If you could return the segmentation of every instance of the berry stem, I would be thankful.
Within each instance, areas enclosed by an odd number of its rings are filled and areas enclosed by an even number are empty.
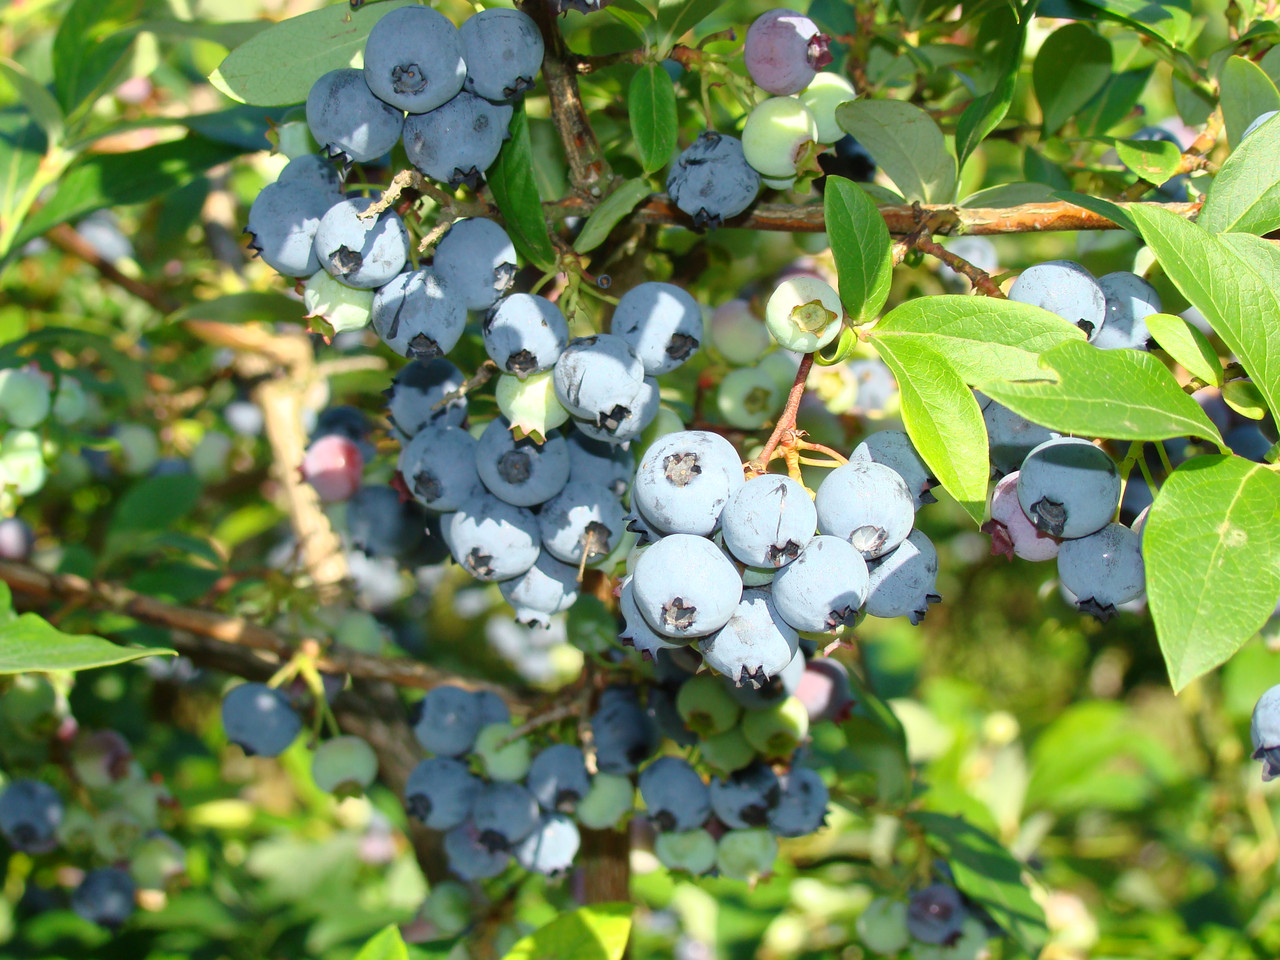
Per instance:
[[[986,296],[1004,299],[1005,295],[989,274],[970,262],[943,247],[929,236],[923,236],[915,241],[915,247],[924,253],[940,260],[954,271],[963,275],[971,281],[975,289]]]
[[[799,406],[803,396],[807,379],[814,360],[814,353],[807,353],[802,357],[785,406],[772,432],[760,454],[757,458],[744,466],[749,478],[766,473],[775,450],[788,432],[794,430]]]

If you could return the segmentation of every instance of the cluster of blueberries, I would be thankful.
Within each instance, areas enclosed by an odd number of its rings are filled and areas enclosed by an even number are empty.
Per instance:
[[[0,835],[12,850],[39,857],[59,849],[99,865],[85,871],[70,893],[69,906],[86,920],[114,929],[133,915],[137,891],[163,891],[186,871],[186,852],[163,828],[171,798],[164,784],[151,779],[135,760],[128,742],[116,731],[79,729],[64,700],[45,676],[25,674],[16,678],[0,697],[0,728],[3,732],[6,760],[16,766],[34,764],[55,739],[66,752],[71,801],[49,782],[16,776],[0,786]],[[51,906],[58,902],[46,890],[29,889],[32,907],[45,897]]]

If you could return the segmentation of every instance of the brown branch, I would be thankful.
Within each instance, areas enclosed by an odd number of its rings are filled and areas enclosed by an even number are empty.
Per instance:
[[[915,243],[915,247],[923,252],[940,260],[954,271],[967,277],[983,295],[998,298],[1005,298],[1005,294],[1000,290],[999,286],[987,272],[942,246],[928,237],[921,237]]]
[[[14,592],[42,602],[77,603],[90,608],[116,611],[146,623],[174,631],[174,646],[184,653],[202,649],[198,642],[183,638],[183,634],[258,653],[256,657],[277,668],[292,657],[304,638],[289,637],[253,623],[244,618],[215,611],[169,604],[111,582],[90,580],[71,574],[49,574],[25,564],[0,560],[0,577]],[[383,681],[400,687],[427,690],[446,684],[493,691],[512,707],[524,707],[532,703],[504,687],[464,678],[406,658],[392,659],[367,655],[333,646],[319,655],[315,666],[322,672],[374,681]]]
[[[548,89],[553,121],[563,145],[570,168],[570,180],[575,190],[585,196],[599,197],[608,175],[607,166],[582,102],[577,83],[576,58],[567,47],[552,4],[546,0],[524,0],[516,5],[537,23],[543,37],[545,52],[541,73]]]
[[[111,262],[101,256],[93,246],[67,224],[60,224],[50,229],[44,236],[50,243],[63,252],[83,261],[95,269],[103,278],[139,298],[161,313],[168,314],[179,308],[179,304],[162,291],[124,273]]]
[[[774,451],[787,432],[794,429],[798,411],[804,392],[807,379],[814,360],[814,354],[808,353],[802,357],[786,404],[777,422],[760,455],[746,466],[749,477],[766,473]]]

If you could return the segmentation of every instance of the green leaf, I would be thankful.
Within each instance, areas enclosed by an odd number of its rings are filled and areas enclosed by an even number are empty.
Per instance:
[[[604,9],[607,13],[635,34],[637,38],[646,43],[650,43],[654,19],[652,12],[642,3],[637,0],[618,0]]]
[[[1205,335],[1197,328],[1181,317],[1167,314],[1154,314],[1144,319],[1149,333],[1159,346],[1194,377],[1214,386],[1221,386],[1223,377],[1222,363]]]
[[[894,183],[906,199],[927,202],[951,202],[956,186],[956,163],[936,122],[922,109],[904,101],[881,99],[848,101],[836,108],[836,119],[840,128],[854,136],[867,150],[887,177]]]
[[[487,173],[487,181],[514,245],[524,257],[544,270],[552,269],[556,261],[556,254],[551,242],[542,208],[542,201],[534,178],[532,152],[525,109],[522,103],[515,107],[510,125],[510,137],[503,146],[497,159]]]
[[[1265,112],[1280,109],[1280,92],[1273,81],[1256,63],[1239,56],[1231,56],[1224,65],[1219,76],[1220,90],[1220,102],[1228,143],[1233,147],[1238,146],[1244,131],[1255,118]]]
[[[1055,31],[1042,44],[1033,64],[1032,77],[1036,96],[1043,113],[1043,131],[1046,136],[1055,133],[1096,95],[1111,77],[1112,52],[1110,42],[1098,35],[1092,27],[1081,23],[1071,23]]]
[[[1274,135],[1280,128],[1275,117],[1260,126],[1258,132],[1237,145],[1214,178],[1197,221],[1200,226],[1213,233],[1232,232],[1263,234],[1280,227],[1280,139]]]
[[[398,926],[392,924],[385,928],[365,943],[353,960],[409,960],[409,953],[400,933]]]
[[[1157,185],[1162,184],[1176,173],[1181,163],[1181,150],[1176,144],[1160,140],[1136,140],[1120,139],[1115,141],[1115,148],[1122,163],[1145,180]]]
[[[631,213],[634,208],[652,193],[648,182],[642,178],[633,178],[625,181],[597,206],[588,218],[573,245],[574,250],[579,253],[586,253],[600,245],[608,236],[617,223]]]
[[[1123,22],[1171,47],[1177,47],[1189,42],[1193,34],[1195,25],[1189,0],[1163,0],[1157,3],[1150,0],[1081,0],[1085,3],[1099,10],[1108,18]]]
[[[1198,226],[1160,208],[1138,205],[1128,209],[1163,269],[1187,300],[1201,312],[1261,390],[1271,411],[1280,410],[1280,331],[1274,323],[1259,321],[1280,316],[1280,254],[1269,242],[1244,234],[1230,234],[1217,238]]]
[[[648,174],[661,169],[670,161],[677,144],[678,120],[675,91],[671,78],[661,66],[655,63],[645,63],[633,76],[628,89],[627,104],[632,134],[639,151],[644,172]]]
[[[143,0],[75,0],[62,15],[52,47],[52,62],[58,99],[64,113],[70,115],[87,106],[105,91],[122,66],[136,35],[135,31],[126,29],[142,12]]]
[[[1121,206],[1105,199],[1065,190],[1053,192],[1054,197],[1081,207],[1106,218],[1136,236],[1141,236],[1138,227]]]
[[[1022,879],[1023,866],[991,836],[959,818],[931,812],[917,812],[909,815],[924,828],[933,846],[946,858],[952,869],[957,887],[989,912],[994,920],[1031,956],[1037,956],[1048,938],[1045,914]]]
[[[956,131],[956,148],[958,164],[961,168],[973,150],[996,128],[1006,115],[1012,103],[1017,77],[1017,66],[1016,61],[1009,70],[1003,74],[995,87],[987,93],[974,99],[965,109],[958,120]]]
[[[175,651],[164,648],[132,648],[119,646],[97,636],[65,634],[35,613],[26,613],[0,626],[0,674],[67,670],[76,671],[117,664],[155,655],[175,655]]]
[[[660,47],[664,53],[686,33],[722,7],[722,0],[685,0],[685,2],[669,6],[663,6],[659,13],[658,20],[664,31]]]
[[[192,475],[170,475],[145,478],[134,484],[117,500],[110,525],[111,535],[134,535],[142,532],[167,530],[195,507],[201,492],[200,480]]]
[[[210,300],[192,302],[168,317],[171,323],[194,319],[228,322],[286,322],[300,324],[305,322],[305,309],[299,301],[277,292],[243,292],[223,295]]]
[[[1142,533],[1148,598],[1159,642],[1175,692],[1226,660],[1268,620],[1280,595],[1280,479],[1271,468],[1232,456],[1200,456],[1182,463],[1161,485]]]
[[[1232,380],[1224,385],[1222,389],[1223,399],[1231,409],[1242,416],[1255,420],[1262,420],[1268,412],[1264,400],[1254,384],[1248,380]]]
[[[823,202],[826,227],[839,279],[840,297],[854,325],[863,323],[877,316],[887,300],[892,278],[892,257],[891,240],[884,220],[872,199],[851,180],[832,175],[827,180]]]
[[[410,4],[414,0],[385,0],[352,10],[348,4],[339,3],[281,21],[257,34],[230,53],[208,78],[214,86],[234,100],[259,106],[276,106],[303,103],[315,80],[330,70],[361,66],[365,41],[374,24],[392,10]]]
[[[1195,127],[1206,122],[1217,104],[1216,99],[1199,86],[1186,81],[1176,73],[1172,76],[1172,84],[1175,106],[1179,116],[1188,126]]]
[[[1104,135],[1128,116],[1146,89],[1155,67],[1151,66],[1113,74],[1101,90],[1076,116],[1077,125],[1082,135],[1092,137]]]
[[[936,348],[967,383],[973,385],[996,379],[1030,379],[1045,376],[1038,362],[1039,355],[1064,342],[1084,342],[1085,334],[1078,327],[1039,307],[1003,299],[956,295],[940,295],[907,300],[892,310],[873,328],[873,337],[883,340],[906,338],[922,339]]]
[[[37,198],[40,188],[38,184],[33,186],[39,174],[49,141],[43,130],[24,113],[16,111],[0,111],[0,262],[14,249],[18,227]]]
[[[185,185],[209,169],[245,153],[242,147],[213,141],[197,135],[189,135],[183,139],[160,144],[129,153],[89,155],[67,170],[49,201],[32,215],[19,232],[16,243],[20,245],[42,234],[52,227],[106,207],[142,202]]]
[[[878,337],[873,330],[872,343],[897,380],[900,392],[902,420],[915,448],[942,485],[976,522],[981,522],[985,510],[989,466],[986,429],[978,403],[962,377],[941,353],[921,337]]]
[[[1147,352],[1127,349],[1103,350],[1079,341],[1061,344],[1041,355],[1042,374],[1053,379],[1016,382],[1004,379],[978,384],[980,390],[1028,420],[1065,433],[1133,441],[1151,441],[1194,435],[1222,445],[1221,435],[1197,402],[1183,391],[1167,368]]]
[[[44,132],[51,143],[56,144],[62,140],[64,119],[63,112],[56,98],[20,64],[5,57],[0,57],[0,72],[14,88],[17,101],[21,103]]]
[[[503,960],[622,960],[630,934],[634,907],[631,903],[604,903],[581,908],[559,916],[533,933],[519,940],[505,956]]]

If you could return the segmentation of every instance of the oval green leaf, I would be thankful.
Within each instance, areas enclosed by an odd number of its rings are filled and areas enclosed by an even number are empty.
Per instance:
[[[503,960],[621,960],[630,936],[633,905],[629,903],[604,903],[580,908],[558,917],[531,934],[518,941],[505,956]]]
[[[1043,129],[1046,136],[1055,133],[1096,95],[1110,79],[1112,71],[1112,45],[1091,27],[1082,23],[1071,23],[1055,31],[1042,44],[1033,64],[1032,76],[1035,93],[1043,114]]]
[[[942,354],[921,337],[873,337],[873,345],[894,374],[900,389],[902,419],[914,446],[941,484],[976,522],[981,522],[985,510],[989,465],[986,429],[978,403],[962,377]]]
[[[638,68],[628,87],[627,105],[632,133],[639,151],[644,173],[649,174],[661,169],[670,161],[677,144],[678,118],[674,85],[669,75],[659,64],[647,63]]]
[[[1260,629],[1273,611],[1280,592],[1280,478],[1268,467],[1233,456],[1201,456],[1186,461],[1173,472],[1159,490],[1142,534],[1148,598],[1160,645],[1175,693],[1223,662]]]
[[[1125,166],[1145,180],[1156,185],[1162,184],[1176,173],[1181,163],[1181,150],[1176,144],[1158,140],[1128,140],[1123,139],[1114,141],[1118,157]]]
[[[1043,380],[1013,382],[1004,378],[978,385],[983,392],[1031,421],[1065,433],[1134,441],[1152,441],[1184,436],[1198,436],[1221,446],[1222,438],[1199,404],[1182,390],[1169,370],[1156,358],[1141,350],[1101,350],[1082,341],[1061,344],[1040,356]]]
[[[533,156],[524,104],[515,106],[509,128],[510,137],[503,146],[497,159],[486,174],[488,185],[504,220],[507,231],[518,251],[529,261],[548,271],[556,263],[556,255],[550,239],[541,199],[534,176]]]
[[[1275,135],[1280,118],[1273,118],[1262,125],[1256,133],[1236,146],[1214,178],[1197,221],[1200,226],[1213,233],[1236,232],[1263,234],[1280,226],[1280,138]]]
[[[1223,399],[1232,410],[1244,417],[1255,420],[1262,420],[1266,415],[1267,409],[1260,392],[1252,382],[1247,380],[1234,380],[1225,384],[1222,389]]]
[[[127,662],[145,657],[161,655],[176,655],[175,651],[165,648],[133,648],[120,646],[98,636],[63,633],[37,614],[25,613],[0,627],[0,674],[58,671],[78,671]]]
[[[952,201],[956,185],[956,162],[938,125],[928,113],[913,104],[898,100],[868,99],[847,102],[836,108],[836,120],[841,129],[853,135],[866,149],[907,200],[944,203]]]
[[[838,275],[841,301],[855,326],[876,317],[886,302],[892,278],[892,253],[890,236],[884,220],[872,199],[851,180],[831,175],[827,180],[823,199],[826,228]]]
[[[579,253],[586,253],[600,245],[616,225],[652,193],[647,181],[641,178],[633,178],[625,181],[598,205],[588,218],[573,245],[574,250]]]
[[[1223,66],[1219,76],[1220,100],[1228,143],[1233,147],[1239,145],[1244,131],[1255,118],[1265,112],[1280,109],[1280,93],[1275,84],[1262,68],[1244,57],[1231,56]]]
[[[1223,378],[1222,363],[1205,335],[1197,328],[1181,317],[1167,314],[1155,314],[1145,318],[1148,332],[1158,345],[1193,376],[1207,384],[1221,387]]]
[[[409,960],[408,950],[396,925],[392,924],[382,930],[368,941],[364,945],[353,960]]]
[[[409,4],[413,0],[383,0],[353,9],[346,3],[334,4],[278,23],[256,35],[230,53],[209,77],[211,83],[233,100],[258,106],[276,106],[303,103],[314,81],[332,69],[361,66],[365,41],[374,24],[392,10]]]

